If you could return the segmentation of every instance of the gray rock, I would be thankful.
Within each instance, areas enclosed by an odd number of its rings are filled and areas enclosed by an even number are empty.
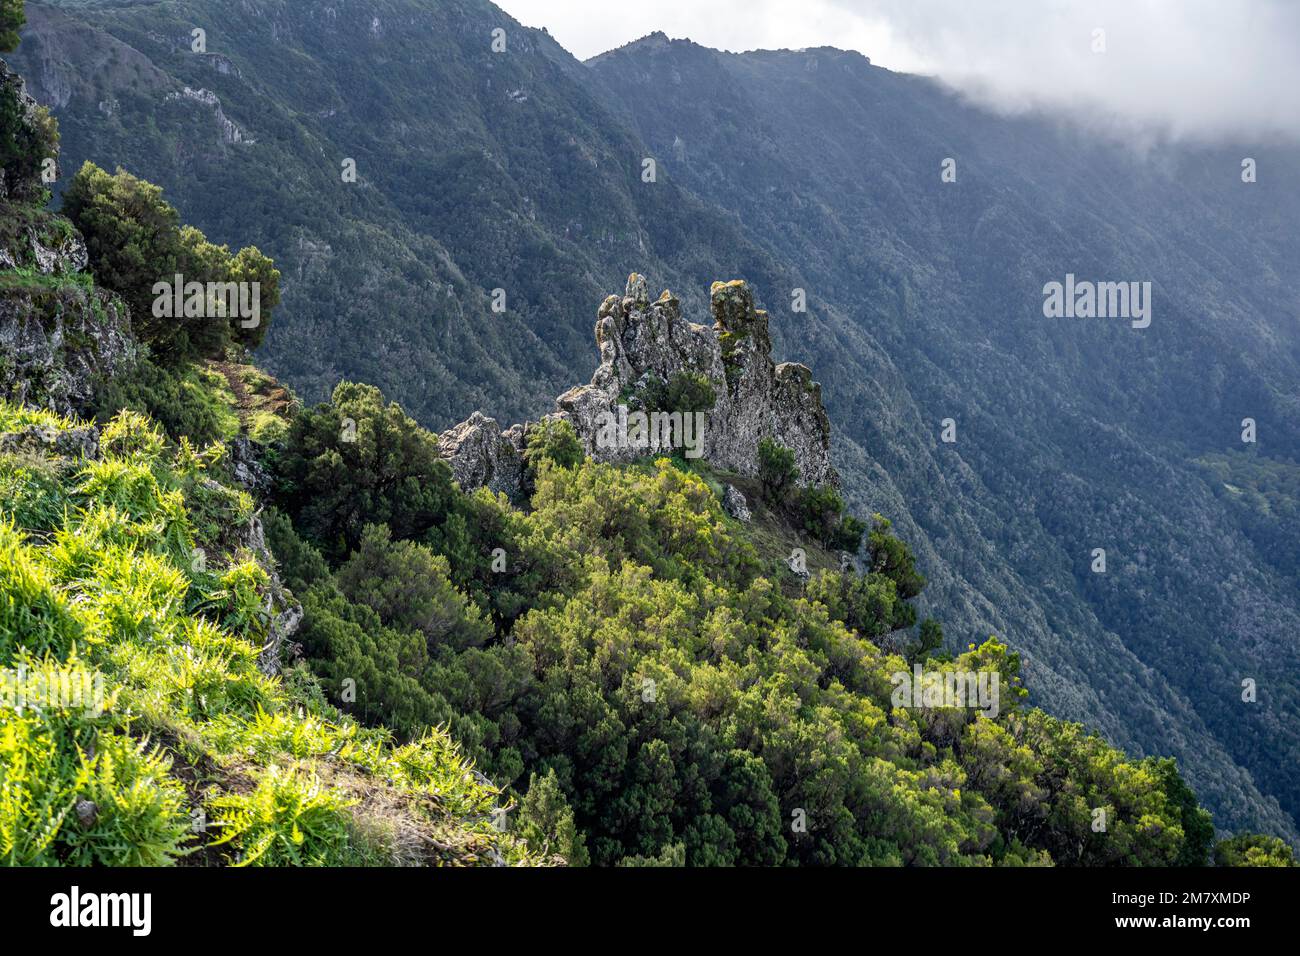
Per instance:
[[[554,418],[570,421],[588,456],[601,462],[624,463],[665,450],[654,435],[648,447],[611,447],[599,440],[603,423],[652,377],[667,383],[679,371],[705,376],[718,396],[714,408],[705,415],[702,457],[719,469],[756,477],[759,441],[769,437],[793,451],[801,485],[840,484],[830,460],[830,423],[822,403],[820,387],[806,366],[793,363],[773,364],[767,314],[755,308],[752,293],[744,281],[713,284],[711,294],[712,327],[685,321],[677,298],[667,291],[650,303],[644,276],[631,275],[624,296],[608,296],[599,309],[595,334],[601,361],[589,384],[570,389],[558,398]],[[462,489],[485,486],[513,495],[522,486],[524,425],[500,433],[496,422],[479,413],[442,435],[442,451]]]
[[[57,287],[34,286],[11,289],[0,301],[0,396],[16,403],[53,410],[61,414],[72,415],[86,412],[93,396],[95,380],[112,378],[133,366],[139,350],[131,334],[127,309],[118,299],[100,290],[88,291],[75,283]]]
[[[272,482],[269,474],[257,456],[253,443],[246,435],[239,435],[228,444],[232,473],[235,481],[242,487],[260,498],[270,491]]]
[[[747,504],[747,500],[743,494],[732,485],[728,484],[723,497],[722,505],[725,512],[737,520],[744,522],[749,522],[752,516]]]
[[[99,430],[93,426],[85,426],[62,430],[36,425],[29,425],[23,428],[0,435],[0,452],[11,454],[20,454],[24,453],[94,460],[99,456]]]
[[[514,499],[523,487],[525,468],[525,426],[517,425],[503,432],[495,420],[476,411],[470,419],[439,435],[439,452],[451,467],[453,478],[465,491],[484,486]]]
[[[88,828],[94,825],[98,817],[98,806],[93,802],[84,798],[76,801],[75,806],[75,812],[78,819],[83,828]]]
[[[262,613],[268,624],[266,641],[260,651],[258,659],[258,669],[270,677],[279,673],[282,667],[285,647],[297,631],[304,617],[304,610],[280,580],[275,559],[266,543],[264,526],[259,515],[255,515],[240,533],[238,545],[251,553],[269,576],[269,584],[262,598]]]

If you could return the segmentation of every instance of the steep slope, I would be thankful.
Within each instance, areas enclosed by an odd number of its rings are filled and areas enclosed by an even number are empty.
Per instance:
[[[681,289],[696,308],[715,274],[766,276],[773,268],[727,219],[666,182],[641,183],[643,146],[578,83],[586,71],[545,34],[523,28],[482,0],[373,0],[332,3],[186,1],[166,4],[123,2],[29,4],[29,26],[14,61],[61,120],[66,168],[74,171],[84,159],[124,167],[161,186],[186,217],[218,242],[255,243],[275,259],[285,276],[284,309],[295,319],[277,324],[263,352],[263,361],[311,400],[323,397],[342,376],[377,383],[430,424],[448,425],[479,409],[512,420],[537,412],[572,375],[572,360],[586,354],[590,320],[574,303],[591,301],[638,264]],[[206,54],[192,52],[191,30],[206,30]],[[493,30],[505,30],[505,52],[493,53]],[[347,160],[355,162],[355,182],[343,178]]]
[[[871,457],[841,467],[849,477],[888,473],[935,550],[925,549],[941,607],[976,600],[968,619],[1005,634],[1051,672],[1042,699],[1067,712],[1089,711],[1113,735],[1137,747],[1174,747],[1228,815],[1251,813],[1252,787],[1235,763],[1294,815],[1300,794],[1291,765],[1297,744],[1295,665],[1297,659],[1294,545],[1276,552],[1257,543],[1221,500],[1220,484],[1193,461],[1212,451],[1293,470],[1300,459],[1300,321],[1297,317],[1295,148],[1153,149],[1150,155],[1038,120],[1005,121],[970,108],[931,82],[874,68],[860,55],[827,49],[727,55],[657,35],[591,61],[600,82],[678,179],[703,197],[737,210],[752,237],[802,270],[812,307],[806,316],[775,308],[774,321],[803,330],[819,369],[831,354],[847,358],[821,374],[831,416]],[[1042,286],[1069,273],[1081,279],[1153,282],[1155,320],[1140,331],[1123,320],[1044,319]],[[1265,436],[1255,448],[1239,441],[1243,417],[1255,418]],[[849,487],[888,512],[894,504],[883,487]],[[1270,172],[1256,184],[1240,181],[1243,154]],[[1260,704],[1242,704],[1242,680],[1258,681]],[[938,442],[941,420],[957,421],[957,442]],[[1107,573],[1091,573],[1093,548],[1107,550]],[[957,181],[941,181],[942,162],[956,158]],[[1263,814],[1294,833],[1275,811]]]
[[[741,280],[712,285],[713,329],[686,322],[670,293],[652,303],[641,275],[603,303],[596,334],[603,360],[591,384],[562,395],[558,415],[523,429],[521,503],[451,481],[465,442],[449,450],[372,386],[340,383],[330,402],[308,409],[243,358],[256,341],[211,291],[169,322],[148,310],[156,270],[200,271],[219,283],[256,275],[264,318],[276,307],[279,271],[254,248],[232,254],[181,223],[151,183],[86,167],[68,192],[71,221],[48,215],[38,169],[57,157],[55,126],[0,63],[4,259],[20,277],[80,292],[48,302],[6,282],[0,319],[8,376],[22,403],[0,403],[0,855],[8,865],[162,865],[185,859],[236,866],[532,863],[705,864],[1205,865],[1214,827],[1170,759],[1132,761],[1084,729],[1023,706],[1018,656],[994,639],[951,657],[932,619],[911,636],[923,580],[887,521],[858,522],[835,492],[822,394],[805,366],[772,364],[767,318]],[[684,413],[713,420],[704,450],[646,461],[591,431],[588,414],[618,403],[684,422]],[[1246,834],[1213,848],[1222,865],[1293,865],[1293,853],[1278,839]],[[448,727],[520,800],[515,817],[441,728]],[[41,408],[91,405],[103,424],[74,421]],[[119,404],[131,398],[168,416],[167,432]],[[721,480],[734,478],[752,493],[753,510]]]
[[[0,865],[159,866],[185,861],[206,865],[481,865],[541,862],[523,843],[497,829],[499,791],[477,775],[444,733],[432,729],[400,746],[381,728],[363,728],[326,703],[316,678],[290,661],[288,642],[303,615],[280,581],[258,509],[221,443],[198,448],[187,435],[172,443],[153,422],[130,410],[117,411],[105,425],[69,418],[118,378],[133,376],[147,346],[133,334],[128,305],[87,272],[87,244],[70,221],[47,211],[41,160],[57,160],[57,136],[46,114],[24,95],[22,81],[0,60],[0,426]]]
[[[703,314],[711,279],[744,275],[770,313],[774,353],[815,367],[836,431],[837,464],[852,504],[893,517],[932,581],[924,603],[945,621],[954,647],[998,632],[1025,654],[1030,686],[1053,713],[1088,722],[1135,752],[1175,753],[1223,825],[1249,825],[1294,838],[1296,606],[1294,550],[1269,546],[1270,522],[1228,490],[1252,483],[1235,439],[1243,416],[1259,420],[1266,464],[1286,475],[1296,462],[1295,197],[1284,189],[1295,154],[1251,148],[1268,175],[1243,188],[1237,155],[1162,151],[1149,164],[1040,123],[1001,121],[964,105],[926,81],[873,69],[862,56],[829,50],[728,56],[656,37],[582,67],[548,38],[479,2],[181,3],[67,2],[33,6],[19,63],[62,121],[67,156],[128,167],[165,186],[184,214],[219,241],[257,242],[284,271],[285,298],[263,360],[312,399],[343,376],[377,383],[427,424],[443,428],[480,409],[509,422],[534,417],[589,368],[590,305],[634,267],[679,292],[686,314]],[[1154,280],[1159,302],[1152,327],[1042,319],[1041,284],[1066,276]],[[1196,462],[1226,452],[1230,479]],[[958,183],[940,183],[940,161],[958,158]],[[1089,573],[1095,547],[1108,549],[1108,573]],[[1242,679],[1258,680],[1259,703],[1240,702]],[[943,418],[956,420],[957,444],[938,441]],[[208,54],[191,52],[193,28],[206,29]],[[806,290],[809,312],[791,312],[792,290]],[[645,157],[657,159],[657,183],[640,180]],[[358,182],[341,181],[343,159],[357,160]],[[492,30],[506,29],[507,53],[492,53]],[[491,311],[493,289],[505,290],[505,312]]]

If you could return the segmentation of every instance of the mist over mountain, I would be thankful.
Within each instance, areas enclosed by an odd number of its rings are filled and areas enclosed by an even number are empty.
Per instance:
[[[1131,752],[1174,755],[1221,826],[1247,826],[1298,840],[1300,738],[1300,283],[1300,153],[1267,141],[1135,151],[1049,116],[1009,118],[982,111],[931,80],[875,68],[864,55],[826,48],[726,54],[657,34],[584,63],[480,0],[264,0],[260,2],[70,0],[30,5],[22,47],[9,59],[61,122],[64,167],[121,165],[152,181],[215,242],[259,245],[281,268],[283,300],[259,360],[313,401],[344,377],[377,384],[430,428],[447,428],[480,408],[508,423],[550,411],[553,396],[591,373],[593,305],[636,270],[682,297],[685,314],[705,311],[711,280],[744,276],[769,312],[777,357],[809,363],[822,386],[847,499],[859,513],[882,512],[916,551],[930,585],[922,599],[957,649],[996,634],[1022,654],[1034,701],[1059,716],[1088,723]],[[1149,327],[1121,318],[1045,318],[1043,287],[1065,280],[1151,283]],[[193,51],[192,29],[205,30],[206,52]],[[505,52],[492,51],[494,29],[505,30]],[[1243,182],[1243,159],[1254,160],[1255,182]],[[1243,681],[1255,682],[1257,701],[1243,701]],[[1241,441],[1247,417],[1259,440]]]

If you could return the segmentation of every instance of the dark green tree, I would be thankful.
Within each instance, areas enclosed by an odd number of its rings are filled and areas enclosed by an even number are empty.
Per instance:
[[[174,367],[196,358],[220,356],[231,341],[250,348],[260,344],[279,299],[279,271],[253,246],[232,255],[228,247],[211,244],[197,228],[180,226],[178,212],[164,199],[160,188],[119,169],[112,175],[87,161],[74,177],[64,195],[63,211],[85,238],[90,268],[100,284],[118,293],[131,309],[132,328],[160,362]],[[235,313],[224,300],[207,297],[199,315],[175,315],[173,288],[179,275],[184,283],[259,283],[257,323],[249,316]]]
[[[546,419],[530,427],[526,445],[526,455],[529,473],[535,478],[543,461],[549,461],[562,468],[571,468],[581,463],[586,458],[581,444],[570,422],[562,419]]]
[[[1214,848],[1214,862],[1216,866],[1231,867],[1293,867],[1297,865],[1293,849],[1281,839],[1273,836],[1257,834],[1242,834],[1218,842]]]
[[[377,613],[385,625],[404,632],[414,631],[423,635],[432,654],[444,646],[459,650],[485,643],[493,631],[479,610],[455,588],[449,579],[448,559],[413,541],[392,541],[387,525],[368,525],[364,530],[359,547],[339,570],[336,579],[339,587],[352,602],[366,604]]]
[[[446,516],[455,496],[449,467],[439,456],[436,436],[423,429],[395,403],[384,404],[382,393],[372,386],[345,382],[335,388],[331,402],[302,411],[293,422],[275,469],[275,496],[280,508],[292,518],[295,528],[334,562],[341,561],[359,545],[366,524],[386,524],[395,539],[420,539]]]
[[[25,23],[24,0],[0,0],[0,52],[11,52],[16,49],[20,41],[20,29]]]
[[[799,474],[793,451],[768,438],[762,438],[759,443],[758,449],[759,465],[759,477],[765,499],[774,504],[783,502],[788,493],[798,479]]]

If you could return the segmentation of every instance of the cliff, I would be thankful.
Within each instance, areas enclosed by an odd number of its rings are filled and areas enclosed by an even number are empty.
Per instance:
[[[85,409],[95,380],[111,377],[132,361],[136,352],[126,308],[118,297],[97,287],[87,272],[87,249],[71,223],[43,208],[48,194],[41,171],[57,171],[58,137],[48,113],[27,94],[24,81],[0,60],[0,154],[5,159],[0,174],[0,398],[68,414]]]
[[[673,452],[674,439],[651,429],[644,442],[607,441],[611,428],[619,430],[630,414],[650,409],[645,397],[652,388],[686,373],[713,389],[713,406],[703,411],[699,453],[713,468],[752,477],[758,474],[758,445],[766,437],[794,451],[802,485],[839,485],[839,478],[829,458],[830,427],[819,387],[806,365],[772,362],[767,313],[755,307],[752,291],[743,280],[714,283],[711,292],[711,327],[685,320],[678,298],[666,290],[652,303],[644,276],[632,274],[623,296],[610,295],[600,307],[595,332],[601,360],[589,384],[570,389],[556,399],[556,410],[545,418],[570,422],[589,457],[600,462],[625,463],[650,454]],[[440,435],[440,450],[463,489],[483,486],[513,496],[522,487],[529,423],[504,430],[490,417],[479,413]],[[689,413],[689,409],[659,408],[669,414]]]

